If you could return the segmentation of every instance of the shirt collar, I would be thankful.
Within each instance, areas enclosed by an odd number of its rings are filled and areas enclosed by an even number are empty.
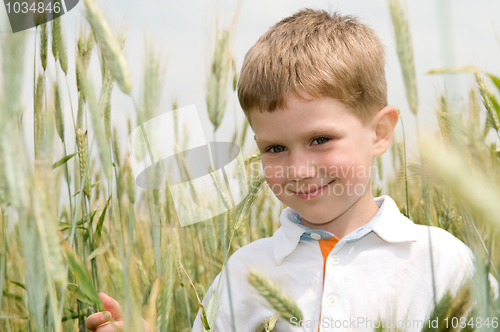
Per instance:
[[[390,243],[395,243],[414,242],[418,240],[413,229],[414,223],[403,215],[392,198],[387,195],[374,198],[376,203],[380,208],[376,215],[371,219],[369,223],[345,236],[340,242],[351,242],[359,240],[371,231],[378,235],[384,241]],[[290,207],[286,207],[282,212],[280,216],[281,227],[273,234],[273,248],[275,261],[279,265],[285,257],[291,254],[296,248],[300,240],[312,240],[311,234],[314,233],[321,235],[321,239],[334,237],[332,233],[322,230],[312,230],[305,226],[300,224],[301,216]]]
[[[298,225],[305,230],[300,237],[300,241],[315,241],[323,239],[329,239],[335,236],[333,233],[324,230],[318,229],[313,229],[301,224],[302,216],[296,212],[292,212],[289,216],[290,220]],[[370,222],[352,232],[345,237],[346,242],[352,242],[360,239],[372,231],[375,225],[380,218],[380,217],[384,208],[380,208],[382,206],[383,200],[375,200],[376,204],[378,205],[379,209],[376,215],[372,218]]]

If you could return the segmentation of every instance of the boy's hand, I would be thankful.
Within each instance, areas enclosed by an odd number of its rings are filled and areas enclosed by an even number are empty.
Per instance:
[[[113,324],[120,328],[124,328],[124,323],[122,319],[123,313],[120,304],[114,299],[102,292],[98,294],[103,304],[106,311],[102,312],[98,312],[91,315],[86,319],[85,324],[88,329],[92,331],[99,332],[115,332],[117,331],[113,325]],[[144,331],[146,332],[150,331],[148,323],[143,319]],[[111,321],[115,322],[112,324],[109,322]]]

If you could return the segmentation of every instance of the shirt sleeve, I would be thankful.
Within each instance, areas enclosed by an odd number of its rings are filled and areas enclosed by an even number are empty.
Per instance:
[[[192,332],[206,332],[201,321],[201,310],[200,308],[194,322]],[[226,331],[222,326],[219,318],[216,318],[216,322],[213,328],[210,332],[226,332]]]
[[[474,275],[475,269],[474,265],[475,257],[471,249],[461,241],[450,233],[443,229],[431,226],[432,248],[430,245],[428,249],[432,252],[434,268],[431,272],[433,273],[432,278],[435,285],[436,299],[439,302],[448,291],[454,297],[461,287]]]
[[[468,266],[463,274],[465,280],[471,279],[476,272],[476,268],[475,265],[476,257],[472,250],[468,246],[464,245],[463,247],[465,248],[467,258],[465,260],[466,264],[463,265]],[[488,275],[488,280],[491,292],[492,292],[494,300],[497,300],[499,295],[499,283],[497,279],[490,273]]]
[[[490,273],[489,273],[488,277],[491,291],[493,294],[493,300],[498,300],[499,294],[499,283],[497,279]]]
[[[223,299],[223,289],[224,285],[221,281],[219,291],[217,289],[221,273],[219,273],[216,277],[211,285],[207,291],[202,301],[203,306],[204,306],[208,321],[211,328],[210,332],[224,332],[228,331],[221,325],[223,325],[221,317],[219,317],[221,304]],[[193,326],[192,332],[206,332],[206,331],[201,320],[201,308],[200,308],[195,319]]]
[[[476,268],[475,264],[476,260],[476,256],[471,249],[460,241],[459,250],[461,252],[461,256],[460,264],[457,264],[459,267],[458,271],[455,271],[454,275],[457,282],[454,289],[458,291],[458,287],[463,285],[466,281],[470,280],[474,276],[476,272]],[[497,300],[499,295],[499,283],[497,279],[489,272],[488,281],[494,300]]]
[[[230,257],[223,271],[219,273],[208,290],[202,302],[206,312],[208,321],[212,331],[221,332],[233,332],[233,325],[236,332],[254,332],[262,323],[263,318],[271,317],[275,311],[267,302],[250,284],[247,279],[249,267],[254,267],[259,266],[259,270],[264,271],[269,271],[269,267],[265,267],[265,265],[257,255],[252,262],[247,256],[251,254],[243,252],[239,250]],[[195,320],[193,327],[192,332],[205,332],[201,319],[201,309],[200,309]]]

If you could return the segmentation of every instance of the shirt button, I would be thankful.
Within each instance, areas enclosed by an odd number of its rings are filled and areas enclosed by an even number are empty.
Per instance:
[[[331,263],[336,266],[337,265],[340,263],[340,257],[338,255],[334,254],[335,255],[331,255],[330,260]]]
[[[321,235],[317,233],[312,233],[310,234],[311,238],[313,238],[315,240],[319,240],[321,239]]]
[[[329,295],[327,298],[327,304],[332,307],[337,305],[338,301],[337,297],[334,295]]]

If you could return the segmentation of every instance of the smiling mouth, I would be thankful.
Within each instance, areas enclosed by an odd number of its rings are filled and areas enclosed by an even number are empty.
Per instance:
[[[334,179],[328,183],[323,186],[318,188],[311,191],[303,191],[293,192],[296,194],[310,194],[315,192],[325,187],[336,180],[338,178],[336,178]]]

